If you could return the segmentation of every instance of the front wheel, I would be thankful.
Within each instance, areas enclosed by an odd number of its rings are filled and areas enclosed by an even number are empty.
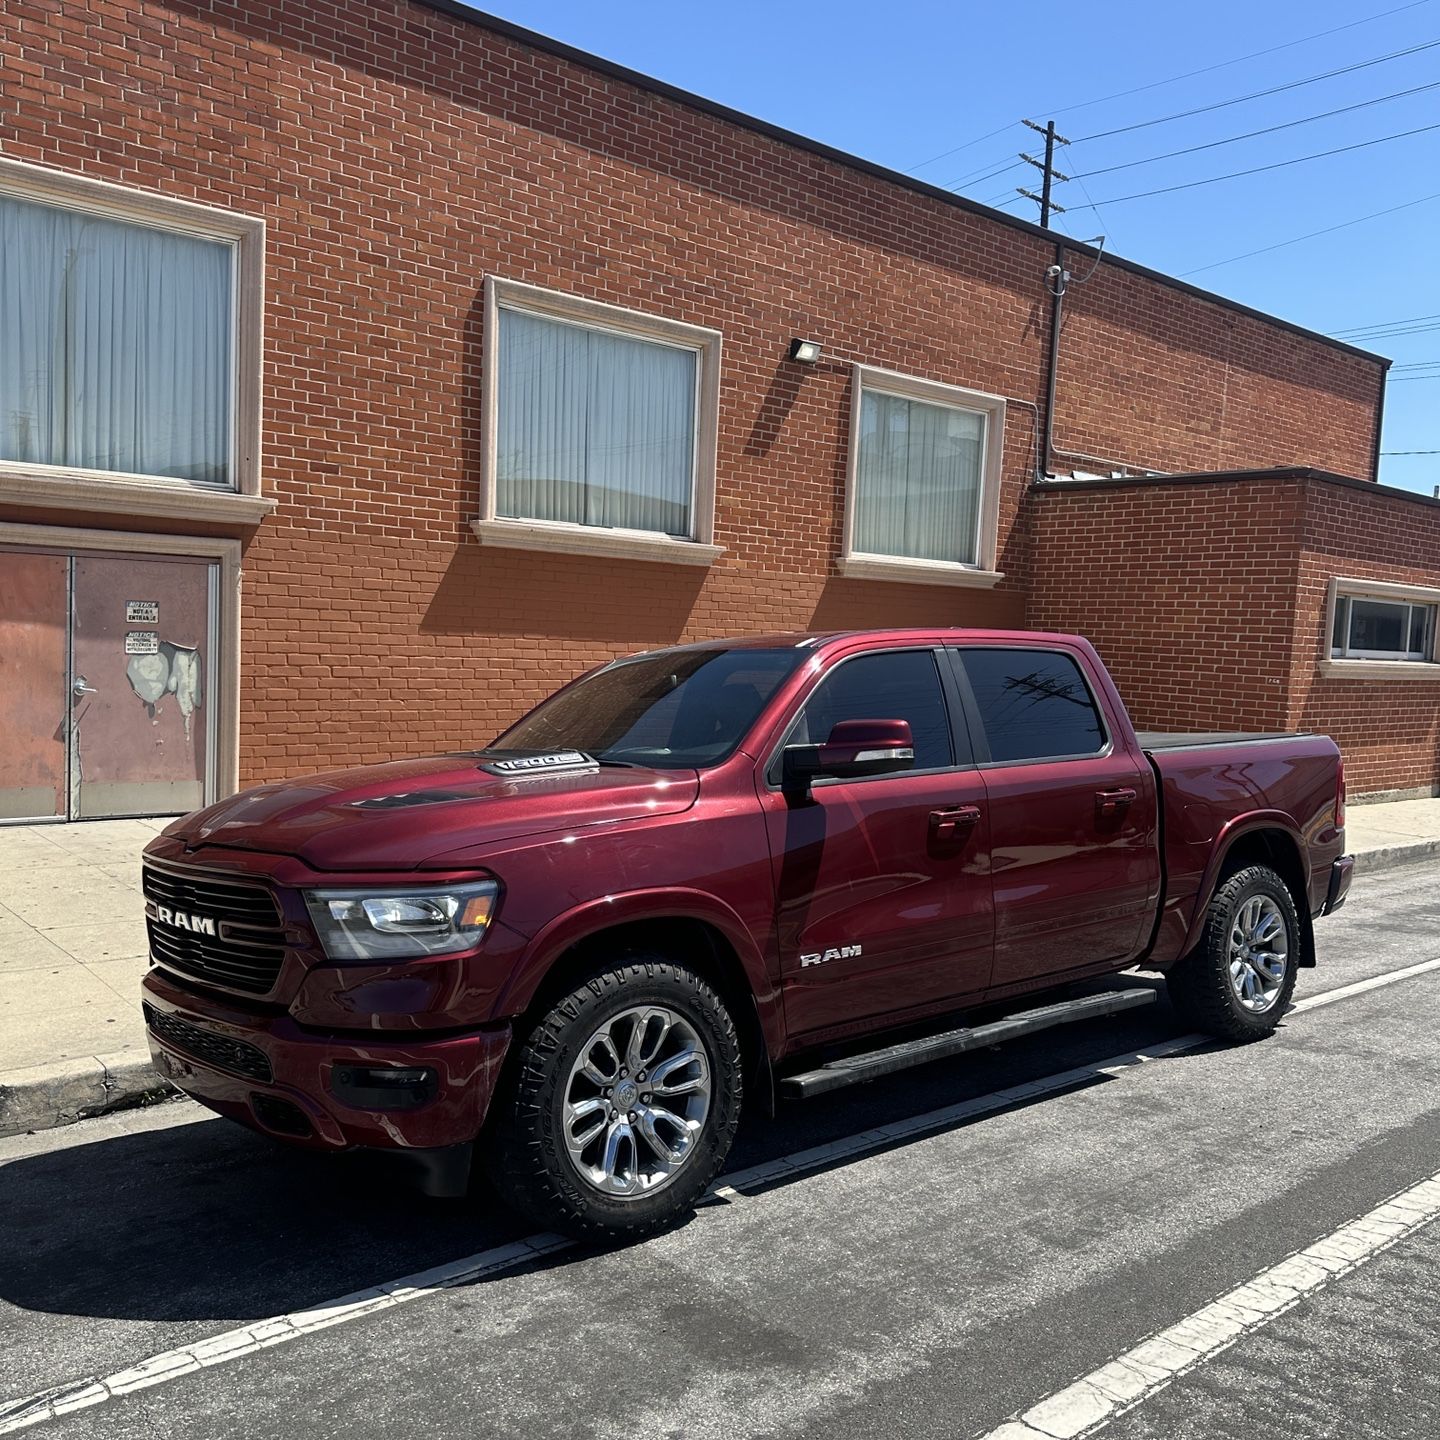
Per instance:
[[[692,1208],[724,1161],[737,1128],[742,1096],[742,1063],[736,1027],[722,999],[703,979],[660,955],[630,955],[610,968],[600,968],[553,1005],[521,1042],[508,1084],[497,1097],[489,1148],[490,1179],[514,1208],[552,1228],[579,1238],[636,1238],[658,1230]]]
[[[1198,946],[1165,974],[1173,1006],[1188,1025],[1216,1037],[1241,1042],[1262,1038],[1274,1029],[1288,1005],[1295,984],[1302,931],[1294,900],[1282,877],[1266,866],[1249,866],[1228,877],[1212,897]]]

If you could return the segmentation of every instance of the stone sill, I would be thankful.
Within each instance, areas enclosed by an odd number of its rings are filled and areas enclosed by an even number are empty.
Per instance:
[[[276,501],[267,497],[198,487],[181,482],[128,475],[62,470],[39,472],[0,465],[0,504],[44,510],[77,510],[91,513],[168,520],[191,520],[227,524],[256,525],[276,508]]]
[[[989,571],[947,562],[907,560],[887,557],[853,555],[838,561],[839,573],[848,578],[877,580],[906,583],[990,588],[1005,578],[1003,572]]]
[[[505,519],[471,521],[471,528],[481,544],[504,548],[543,551],[673,564],[709,566],[724,552],[724,547],[694,542],[646,532]]]
[[[1319,666],[1322,677],[1333,679],[1395,680],[1440,680],[1440,664],[1420,661],[1346,660],[1322,659]]]

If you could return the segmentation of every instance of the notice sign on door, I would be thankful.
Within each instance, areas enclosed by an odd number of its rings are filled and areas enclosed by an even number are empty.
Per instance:
[[[126,609],[126,622],[130,624],[158,624],[158,602],[132,600],[127,602]],[[145,651],[133,653],[154,653],[151,651]]]
[[[127,633],[125,639],[125,653],[131,655],[149,655],[158,654],[158,633],[153,631],[133,631]]]

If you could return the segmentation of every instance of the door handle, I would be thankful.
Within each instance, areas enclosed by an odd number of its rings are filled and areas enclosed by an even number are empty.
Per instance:
[[[1095,792],[1097,814],[1102,818],[1115,815],[1123,811],[1136,799],[1137,793],[1133,788],[1126,787],[1113,790]]]
[[[84,676],[77,676],[72,687],[72,692],[76,698],[99,693],[95,687],[90,686]]]
[[[977,806],[969,805],[931,811],[929,817],[930,829],[933,836],[938,839],[956,839],[963,833],[967,833],[980,821],[981,811]]]

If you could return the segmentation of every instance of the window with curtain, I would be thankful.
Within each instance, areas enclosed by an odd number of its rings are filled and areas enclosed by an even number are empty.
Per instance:
[[[138,474],[232,487],[233,246],[228,243],[0,194],[0,461]]]
[[[506,307],[500,307],[497,369],[496,514],[500,517],[648,531],[680,537],[693,535],[698,351]]]
[[[851,549],[853,553],[974,565],[979,563],[978,535],[982,493],[982,473],[987,417],[983,412],[921,400],[865,386],[861,389]]]

